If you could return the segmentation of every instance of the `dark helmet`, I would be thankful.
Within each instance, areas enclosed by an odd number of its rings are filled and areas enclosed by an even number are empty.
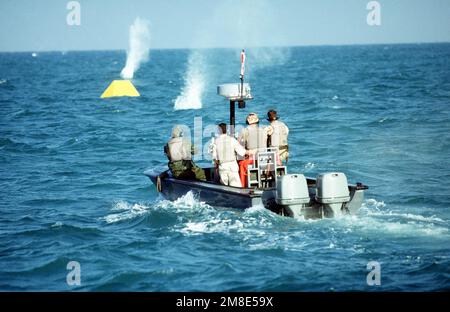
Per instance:
[[[278,120],[279,116],[278,118],[277,113],[275,110],[272,109],[268,111],[267,115],[268,119],[267,119],[269,122],[274,120]]]

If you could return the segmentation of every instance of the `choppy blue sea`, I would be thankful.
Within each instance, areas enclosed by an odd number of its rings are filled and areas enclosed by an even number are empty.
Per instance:
[[[369,186],[364,204],[357,216],[320,220],[299,220],[282,217],[256,206],[245,211],[207,206],[189,194],[173,202],[161,198],[154,186],[142,173],[146,169],[165,166],[166,160],[162,149],[175,122],[194,127],[194,117],[202,117],[202,126],[228,120],[228,102],[215,94],[217,84],[239,80],[239,50],[216,49],[199,51],[204,91],[201,110],[174,110],[174,101],[184,86],[190,50],[152,50],[150,60],[138,70],[133,81],[142,97],[135,98],[99,99],[100,95],[113,79],[118,79],[126,58],[125,51],[86,52],[0,53],[0,290],[165,291],[349,291],[423,291],[450,290],[450,44],[413,45],[334,46],[247,50],[248,76],[255,99],[236,115],[241,125],[246,115],[253,110],[263,116],[269,108],[275,108],[290,128],[289,140],[291,153],[288,171],[312,176],[331,170],[344,171],[351,183],[362,182]],[[79,261],[81,268],[81,286],[71,286],[66,283],[68,261]],[[381,269],[381,286],[367,286],[368,261],[379,261]]]

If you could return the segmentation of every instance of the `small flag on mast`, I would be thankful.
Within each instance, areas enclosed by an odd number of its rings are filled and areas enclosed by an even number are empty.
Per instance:
[[[245,54],[245,50],[243,49],[241,53],[241,69],[240,76],[241,80],[243,80],[245,72],[245,58],[246,58]]]

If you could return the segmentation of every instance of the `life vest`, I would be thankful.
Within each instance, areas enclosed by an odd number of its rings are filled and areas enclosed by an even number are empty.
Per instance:
[[[245,150],[239,143],[236,139],[232,137],[225,134],[221,134],[215,141],[216,147],[216,153],[217,159],[221,164],[231,162],[236,162],[236,154],[242,157],[245,155]]]
[[[173,138],[169,140],[168,144],[168,150],[169,154],[168,156],[171,162],[179,161],[184,160],[191,160],[191,145],[189,141],[184,139],[180,137],[176,137],[178,138]]]
[[[277,120],[271,123],[272,129],[273,127],[273,132],[271,136],[270,143],[270,147],[278,147],[287,146],[288,144],[288,135],[289,131],[288,127],[282,122]]]
[[[243,130],[241,138],[242,143],[248,151],[249,150],[250,150],[262,148],[266,148],[267,146],[267,134],[265,130],[263,128],[256,125],[251,125],[244,129]]]

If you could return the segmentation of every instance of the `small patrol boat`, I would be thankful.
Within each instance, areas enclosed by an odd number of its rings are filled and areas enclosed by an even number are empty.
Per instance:
[[[164,197],[170,200],[175,200],[189,192],[193,192],[199,200],[215,207],[221,207],[243,209],[261,205],[278,214],[291,217],[317,218],[334,217],[349,214],[356,214],[363,203],[364,197],[364,191],[369,188],[361,183],[348,184],[346,175],[341,172],[330,172],[319,174],[316,178],[306,177],[301,173],[288,173],[287,166],[279,165],[277,161],[277,148],[266,148],[256,151],[253,165],[249,165],[247,173],[248,178],[247,185],[243,188],[221,185],[218,170],[211,166],[201,166],[206,176],[206,181],[177,179],[173,176],[170,170],[159,172],[148,170],[143,173],[151,179]],[[239,108],[245,108],[247,101],[253,99],[249,84],[244,82],[244,65],[245,55],[243,50],[241,57],[242,64],[240,79],[240,83],[223,84],[217,87],[217,93],[230,101],[230,135],[234,137],[236,103]]]
[[[287,166],[277,165],[277,149],[271,148],[259,149],[255,156],[254,164],[248,167],[248,184],[243,188],[221,185],[218,172],[214,167],[203,167],[206,177],[206,181],[175,179],[169,170],[158,172],[148,170],[144,172],[157,187],[158,191],[166,198],[170,200],[175,200],[191,191],[201,201],[215,207],[220,207],[244,209],[260,205],[278,214],[292,217],[317,218],[332,217],[348,214],[356,214],[361,206],[364,199],[364,191],[369,188],[361,183],[348,184],[346,174],[339,172],[330,172],[319,174],[316,178],[306,177],[300,173],[288,173]],[[230,123],[231,135],[234,135],[236,102],[239,108],[245,108],[246,100],[251,100],[250,87],[247,83],[218,85],[218,94],[224,96],[230,100]]]

